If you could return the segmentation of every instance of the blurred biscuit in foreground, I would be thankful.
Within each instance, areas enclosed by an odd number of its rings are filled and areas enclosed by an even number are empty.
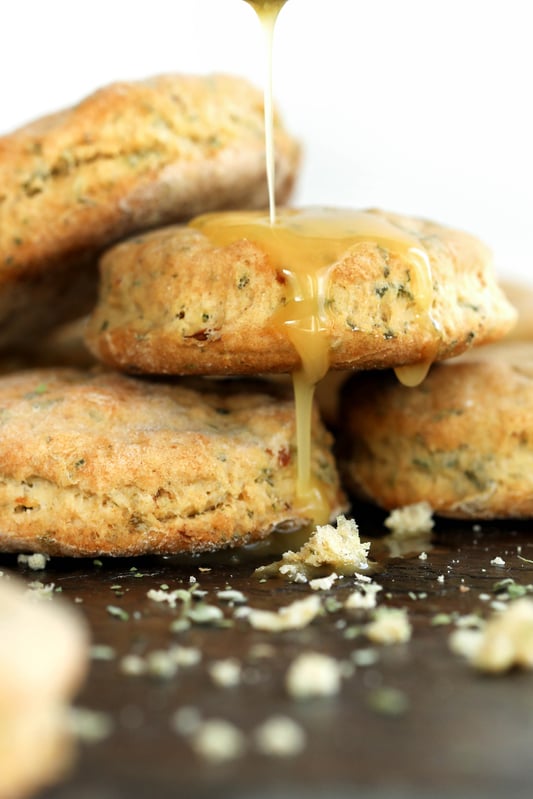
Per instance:
[[[391,373],[368,373],[353,377],[345,388],[341,407],[342,431],[341,468],[350,492],[388,509],[427,500],[438,515],[460,518],[516,518],[533,516],[533,342],[499,344],[479,349],[458,360],[435,365],[424,382],[416,388],[407,388],[399,384]]]
[[[88,632],[82,618],[57,597],[51,602],[41,600],[17,580],[5,574],[0,579],[0,798],[5,799],[20,799],[34,794],[36,790],[59,779],[72,764],[73,746],[68,725],[68,704],[84,678],[88,667]]]
[[[36,552],[76,556],[157,554],[202,551],[234,546],[265,537],[277,527],[300,527],[310,520],[296,504],[295,414],[292,399],[277,388],[242,383],[198,380],[193,387],[180,383],[170,384],[125,377],[115,373],[89,373],[73,370],[36,370],[4,377],[0,382],[0,550]],[[313,425],[312,475],[320,485],[332,518],[345,505],[330,448],[332,441],[315,414]]]
[[[215,246],[204,233],[190,226],[173,226],[121,243],[102,256],[99,302],[89,320],[86,339],[94,354],[106,364],[128,372],[170,374],[245,374],[293,371],[299,367],[301,359],[277,319],[292,296],[288,281],[262,248],[248,237],[226,246]],[[411,260],[371,240],[352,245],[331,268],[325,300],[324,327],[329,343],[330,364],[335,369],[362,369],[391,367],[451,357],[470,347],[502,337],[514,323],[516,314],[495,282],[490,251],[473,236],[430,222],[375,210],[368,213],[413,239],[427,254],[431,265],[433,289],[431,317],[421,312]]]
[[[267,204],[262,93],[242,78],[220,75],[203,76],[163,75],[145,81],[117,83],[101,89],[71,108],[40,119],[0,138],[0,349],[33,336],[63,320],[73,318],[89,310],[96,296],[96,256],[108,245],[137,231],[187,218],[205,211],[227,208],[263,208]],[[275,130],[277,201],[286,200],[292,187],[299,158],[299,147],[276,119]]]

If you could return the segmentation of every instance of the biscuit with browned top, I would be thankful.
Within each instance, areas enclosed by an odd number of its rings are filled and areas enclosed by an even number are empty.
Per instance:
[[[90,309],[95,293],[95,258],[103,248],[136,231],[188,218],[204,211],[226,208],[263,208],[267,203],[264,145],[263,94],[241,78],[221,75],[207,76],[166,75],[139,82],[113,84],[94,93],[74,107],[36,121],[0,139],[0,348]],[[279,202],[287,198],[294,180],[299,151],[296,142],[285,132],[277,118],[275,128],[277,195]]]
[[[201,551],[237,545],[264,537],[278,526],[302,526],[308,519],[296,503],[295,413],[291,397],[271,387],[230,382],[196,381],[195,386],[142,380],[113,373],[89,373],[73,370],[34,370],[0,379],[0,550],[69,555],[129,555]],[[344,502],[330,448],[331,438],[314,415],[312,473],[324,488],[326,505],[334,517]]]
[[[348,488],[354,493],[390,509],[426,500],[439,515],[461,518],[516,518],[533,516],[533,343],[521,342],[482,348],[457,361],[436,365],[422,384],[414,389],[401,386],[391,373],[369,373],[352,378],[346,387],[342,402],[341,464]]]
[[[187,226],[172,226],[119,244],[102,257],[100,299],[88,325],[88,344],[99,359],[123,371],[174,374],[239,374],[269,372],[291,372],[301,364],[297,352],[276,318],[290,297],[288,282],[257,243],[246,238],[224,247],[215,247],[203,232]],[[411,279],[412,264],[404,257],[369,240],[350,247],[330,271],[323,323],[328,340],[332,368],[368,369],[430,361],[456,355],[471,346],[502,337],[514,322],[515,313],[495,282],[490,251],[474,237],[430,222],[377,211],[372,212],[414,238],[427,253],[431,264],[434,291],[430,317],[421,311]]]

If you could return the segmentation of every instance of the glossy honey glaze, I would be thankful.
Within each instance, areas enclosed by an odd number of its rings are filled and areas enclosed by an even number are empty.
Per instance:
[[[432,300],[431,270],[427,256],[416,240],[388,221],[372,213],[330,208],[284,209],[279,209],[274,224],[266,212],[227,212],[207,214],[193,220],[190,224],[205,234],[215,246],[224,246],[243,239],[251,240],[267,255],[273,268],[285,275],[290,293],[288,300],[272,321],[292,343],[300,358],[301,366],[293,375],[296,405],[298,474],[297,491],[299,510],[312,518],[315,523],[325,523],[329,514],[320,484],[312,477],[310,444],[311,414],[314,387],[330,368],[330,343],[327,333],[328,295],[330,274],[334,265],[352,248],[363,242],[371,241],[408,260],[412,266],[419,313],[428,315]],[[408,378],[424,377],[424,369],[417,366],[407,373]]]

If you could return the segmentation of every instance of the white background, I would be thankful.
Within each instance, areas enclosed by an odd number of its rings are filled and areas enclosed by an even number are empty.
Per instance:
[[[289,0],[279,17],[275,47],[275,95],[288,127],[303,140],[305,158],[295,202],[359,207],[374,206],[427,217],[474,232],[492,246],[501,276],[533,280],[533,31],[530,18],[533,2],[526,0]],[[262,35],[253,11],[243,0],[69,0],[3,0],[0,43],[0,132],[6,132],[35,117],[76,101],[99,86],[117,79],[141,78],[162,72],[235,72],[263,85]]]

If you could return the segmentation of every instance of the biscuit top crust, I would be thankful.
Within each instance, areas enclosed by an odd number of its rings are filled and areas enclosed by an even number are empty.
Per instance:
[[[262,208],[268,202],[265,172],[263,106],[262,93],[242,78],[223,75],[198,76],[165,75],[138,82],[116,83],[99,90],[71,108],[37,120],[0,139],[0,346],[28,335],[28,328],[42,329],[66,318],[73,300],[60,304],[69,283],[76,285],[82,271],[91,270],[101,249],[137,231],[186,219],[206,211],[228,208]],[[299,159],[299,144],[284,131],[277,115],[274,126],[276,157],[276,192],[279,203],[286,200],[293,184]],[[79,289],[86,306],[89,311],[92,295],[86,285]]]
[[[284,273],[257,243],[247,238],[219,247],[198,229],[174,226],[122,243],[107,253],[101,261],[102,282],[99,302],[88,326],[88,345],[102,361],[128,371],[161,373],[234,374],[295,371],[301,365],[295,348],[276,320],[293,295]],[[502,337],[515,321],[515,313],[494,280],[491,252],[473,236],[431,222],[376,210],[366,212],[394,226],[415,241],[427,255],[431,268],[433,293],[429,325],[426,314],[421,314],[411,260],[392,248],[372,240],[355,242],[330,268],[325,296],[324,333],[328,340],[331,367],[359,369],[394,367],[445,358],[462,352],[469,347]]]

